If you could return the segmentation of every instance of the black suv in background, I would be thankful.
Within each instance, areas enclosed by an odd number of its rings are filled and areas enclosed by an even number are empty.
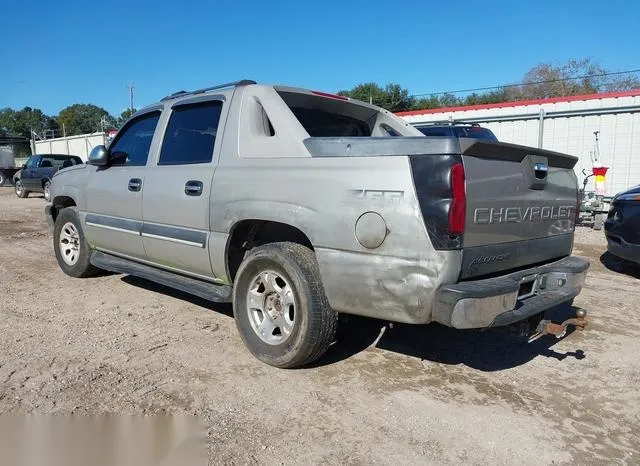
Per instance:
[[[23,166],[21,170],[14,175],[14,182],[16,195],[21,198],[26,198],[32,192],[44,193],[45,200],[50,201],[50,184],[52,176],[59,170],[65,168],[84,163],[80,157],[72,155],[60,154],[37,154],[31,156]]]
[[[640,265],[640,184],[626,191],[619,193],[612,199],[608,217],[604,225],[607,242],[607,250],[612,254],[619,257],[636,263]]]
[[[491,130],[483,127],[476,123],[468,123],[452,121],[445,121],[443,122],[436,122],[425,124],[416,125],[416,129],[417,129],[427,136],[463,137],[488,140],[493,141],[499,141]]]

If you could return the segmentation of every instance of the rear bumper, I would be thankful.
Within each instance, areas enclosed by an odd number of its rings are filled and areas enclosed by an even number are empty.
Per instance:
[[[520,321],[554,306],[571,300],[580,293],[586,278],[589,262],[581,258],[571,256],[552,263],[493,278],[463,282],[443,287],[439,292],[433,311],[433,320],[458,329],[482,328],[507,325]]]
[[[634,244],[627,242],[621,237],[617,235],[606,233],[607,241],[607,251],[618,257],[640,264],[640,245]]]

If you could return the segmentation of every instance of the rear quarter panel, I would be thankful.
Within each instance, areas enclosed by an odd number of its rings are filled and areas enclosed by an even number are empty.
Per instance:
[[[259,219],[275,221],[295,226],[307,235],[315,249],[326,293],[333,308],[338,311],[408,322],[426,322],[430,321],[431,301],[436,289],[444,282],[454,282],[459,271],[460,256],[458,251],[435,251],[427,236],[415,195],[407,156],[390,157],[262,158],[243,159],[239,157],[223,160],[216,170],[212,193],[211,229],[213,233],[212,262],[217,276],[229,278],[224,270],[226,241],[235,224],[243,219]],[[388,234],[381,246],[368,250],[358,242],[355,232],[357,220],[366,212],[376,212],[385,220]]]

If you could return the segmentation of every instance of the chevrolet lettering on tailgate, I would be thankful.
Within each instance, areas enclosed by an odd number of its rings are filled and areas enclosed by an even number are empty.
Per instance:
[[[537,222],[549,220],[561,220],[575,218],[575,206],[568,206],[534,206],[523,209],[519,207],[493,208],[476,208],[474,212],[474,223],[479,224],[512,223],[516,223]]]

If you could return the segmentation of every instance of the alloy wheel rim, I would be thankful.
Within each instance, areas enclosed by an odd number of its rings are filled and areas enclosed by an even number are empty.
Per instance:
[[[297,306],[293,289],[283,275],[270,270],[259,272],[252,280],[247,295],[247,304],[246,308],[251,326],[258,337],[264,342],[271,345],[276,345],[285,342],[291,335],[296,323]]]
[[[80,240],[78,231],[75,225],[71,222],[67,222],[63,226],[60,232],[59,245],[62,258],[67,265],[72,266],[76,264],[78,260],[80,252]]]

